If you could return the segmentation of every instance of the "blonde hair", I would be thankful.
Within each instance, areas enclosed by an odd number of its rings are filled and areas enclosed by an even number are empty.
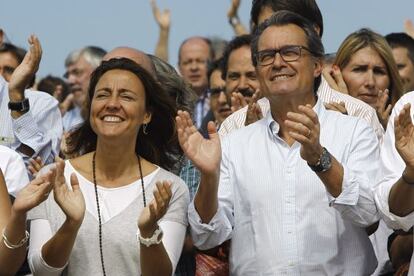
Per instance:
[[[341,70],[348,65],[353,55],[358,51],[364,48],[369,47],[377,52],[384,62],[385,63],[390,81],[390,85],[388,88],[390,93],[390,97],[389,101],[393,106],[403,94],[403,85],[390,47],[384,37],[377,33],[369,29],[363,28],[349,35],[342,43],[337,51],[335,60],[334,62]]]

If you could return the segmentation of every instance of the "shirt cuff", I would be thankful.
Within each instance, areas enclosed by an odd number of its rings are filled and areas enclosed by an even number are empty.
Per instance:
[[[223,209],[219,207],[216,213],[210,221],[209,223],[203,223],[198,213],[195,208],[194,201],[189,205],[188,213],[189,215],[189,221],[191,228],[191,232],[195,246],[201,250],[208,249],[212,248],[221,244],[225,241],[231,238],[232,230],[232,226],[230,222],[227,218],[225,213]]]
[[[359,191],[360,187],[357,179],[354,173],[347,168],[348,167],[343,166],[344,173],[343,177],[342,186],[342,190],[339,196],[335,198],[327,191],[327,195],[329,203],[329,206],[338,205],[348,205],[353,206],[357,205],[359,197]]]
[[[390,212],[389,208],[388,197],[389,199],[389,194],[396,180],[394,181],[390,181],[386,183],[382,183],[377,189],[375,193],[375,202],[381,214],[383,219],[387,225],[389,227],[393,229],[402,229],[407,232],[414,224],[414,211],[406,216],[402,217],[396,215]]]
[[[39,136],[39,129],[37,124],[32,115],[31,111],[29,111],[16,119],[13,119],[13,130],[15,135],[18,139],[19,142],[24,144],[32,148],[36,153],[40,151],[41,148],[37,147],[36,143],[37,142],[33,143],[33,139],[40,139],[35,136]]]

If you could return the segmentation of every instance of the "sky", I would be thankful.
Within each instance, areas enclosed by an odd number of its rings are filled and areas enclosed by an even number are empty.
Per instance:
[[[39,0],[35,1],[11,0],[2,2],[0,13],[0,28],[4,29],[11,41],[16,45],[27,48],[27,37],[34,32],[40,38],[43,49],[43,58],[39,69],[38,76],[43,77],[49,74],[62,76],[65,70],[64,65],[64,60],[69,52],[87,45],[96,45],[108,50],[118,46],[127,46],[134,47],[152,54],[158,39],[158,26],[153,17],[150,5],[150,0],[72,0],[68,1],[54,0]],[[404,19],[414,19],[414,0],[317,0],[324,19],[324,30],[323,41],[326,52],[335,52],[345,37],[352,32],[366,26],[383,35],[393,32],[402,32]],[[217,36],[230,40],[234,35],[233,31],[227,20],[226,14],[232,0],[157,0],[158,6],[162,9],[167,8],[171,10],[171,23],[169,46],[170,63],[176,67],[178,48],[181,42],[188,37],[196,35],[209,36]],[[243,23],[247,26],[250,16],[251,0],[241,0],[239,15]]]

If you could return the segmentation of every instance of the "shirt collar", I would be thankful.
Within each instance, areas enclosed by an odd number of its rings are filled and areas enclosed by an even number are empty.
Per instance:
[[[272,136],[278,136],[279,130],[280,130],[280,126],[273,118],[270,109],[268,113],[267,113],[265,118],[266,124]],[[318,96],[316,103],[313,107],[313,110],[317,113],[319,122],[321,122],[324,118],[326,111],[322,101]]]

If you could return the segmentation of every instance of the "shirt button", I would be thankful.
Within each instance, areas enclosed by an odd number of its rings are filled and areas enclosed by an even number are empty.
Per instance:
[[[20,133],[21,129],[21,127],[19,127],[16,129],[17,133]]]

